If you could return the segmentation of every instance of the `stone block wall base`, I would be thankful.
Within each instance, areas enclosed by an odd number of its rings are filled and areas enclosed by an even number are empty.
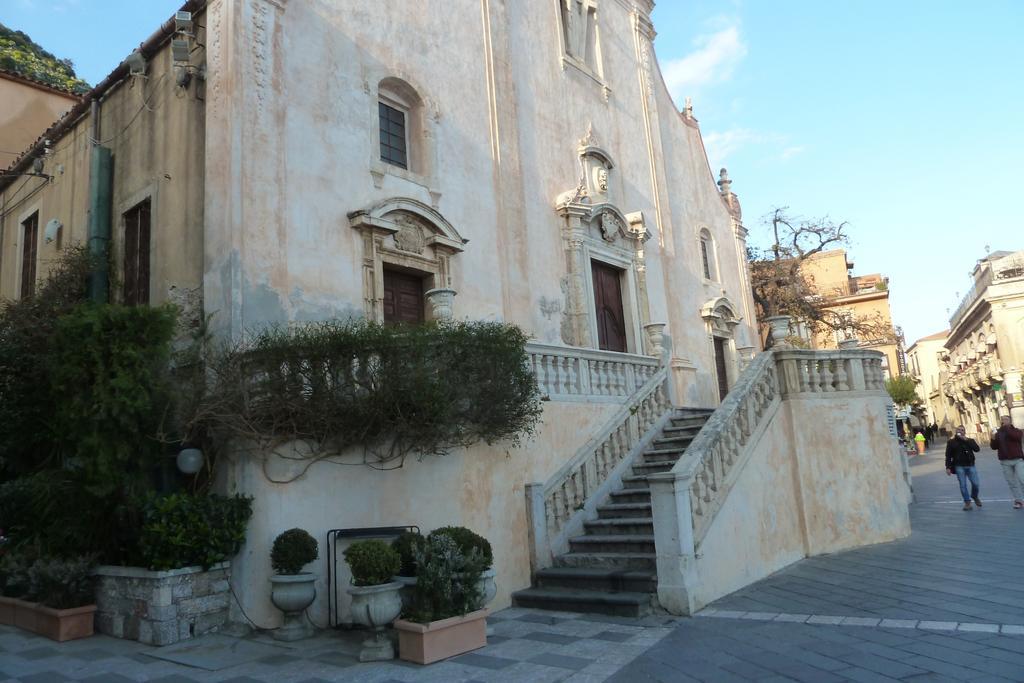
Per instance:
[[[166,571],[152,571],[136,567],[100,566],[95,572],[97,583],[96,629],[103,634],[159,646],[171,644],[217,630],[227,622],[230,597],[230,565],[225,561],[205,571],[199,566]]]

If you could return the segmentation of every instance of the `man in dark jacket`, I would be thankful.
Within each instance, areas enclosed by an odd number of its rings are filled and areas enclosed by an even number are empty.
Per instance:
[[[1001,416],[1001,427],[993,433],[990,448],[997,450],[1000,463],[1014,499],[1013,508],[1018,509],[1024,508],[1024,451],[1022,451],[1022,438],[1024,432],[1014,427],[1009,416]]]
[[[947,475],[956,474],[964,503],[963,510],[967,511],[971,510],[971,499],[979,508],[983,505],[979,498],[979,480],[977,470],[975,466],[975,454],[981,450],[975,439],[966,438],[964,426],[958,426],[954,435],[947,443],[946,450],[946,467]],[[967,479],[971,484],[971,494],[968,496]]]

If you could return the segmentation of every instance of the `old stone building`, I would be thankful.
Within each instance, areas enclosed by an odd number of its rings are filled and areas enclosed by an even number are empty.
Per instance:
[[[917,393],[920,399],[919,417],[927,424],[935,424],[947,433],[951,433],[955,426],[953,422],[957,417],[951,409],[951,402],[943,391],[941,377],[944,358],[948,353],[944,345],[948,337],[948,331],[943,331],[922,338],[914,342],[906,351],[908,372],[917,382]]]
[[[894,442],[886,430],[881,356],[870,351],[838,351],[824,361],[806,350],[752,360],[758,342],[738,199],[724,170],[712,173],[691,107],[677,110],[654,58],[653,0],[472,0],[391,3],[324,0],[189,0],[187,23],[167,22],[50,132],[52,148],[33,147],[11,169],[15,174],[41,158],[46,175],[23,185],[0,175],[0,297],[27,296],[64,244],[110,239],[112,299],[130,304],[177,302],[191,321],[209,315],[214,335],[233,341],[264,325],[359,317],[380,321],[501,320],[519,325],[532,338],[527,350],[545,401],[542,429],[524,448],[481,445],[387,470],[347,466],[344,454],[302,471],[291,451],[233,457],[219,474],[219,486],[255,496],[247,543],[232,565],[232,579],[246,612],[262,624],[279,618],[266,593],[269,544],[281,530],[301,526],[323,540],[331,529],[385,526],[466,524],[493,544],[500,607],[563,553],[573,569],[611,575],[626,565],[647,571],[642,589],[616,598],[642,613],[656,590],[674,611],[690,610],[806,555],[907,534],[906,490]],[[816,451],[798,434],[801,424],[820,424],[830,410],[854,411],[834,443],[834,454],[871,438],[873,467],[859,467],[864,448],[843,459],[851,472],[808,466],[805,476],[768,487],[764,468],[777,461],[776,478]],[[316,623],[345,619],[347,570],[330,545],[322,554],[336,584],[320,576]],[[597,509],[618,492],[641,530],[635,536]],[[699,564],[691,535],[670,528],[691,518],[691,489],[699,533],[717,542]],[[711,422],[702,451],[684,462],[679,456],[725,396],[729,415]],[[662,523],[647,474],[664,473]],[[666,535],[656,557],[676,566],[655,575],[655,533]],[[605,598],[592,593],[575,607],[607,608]],[[658,461],[640,462],[665,429]],[[61,226],[50,240],[37,226]]]
[[[1024,423],[1024,398],[1021,375],[1024,365],[1024,251],[994,251],[978,261],[972,272],[973,280],[972,286],[950,318],[950,330],[942,360],[941,380],[943,393],[952,403],[956,421],[964,425],[969,433],[981,438],[987,438],[991,430],[999,426],[999,415],[1010,414],[1017,425]]]
[[[835,249],[811,255],[802,265],[802,271],[813,291],[822,298],[823,307],[841,316],[845,315],[863,321],[872,321],[879,330],[871,339],[853,331],[833,330],[811,334],[797,324],[799,335],[807,338],[813,349],[836,349],[848,337],[858,337],[858,347],[878,350],[885,354],[884,370],[889,377],[906,373],[905,362],[893,323],[889,301],[888,279],[880,274],[855,275],[851,272],[854,266],[844,249]]]

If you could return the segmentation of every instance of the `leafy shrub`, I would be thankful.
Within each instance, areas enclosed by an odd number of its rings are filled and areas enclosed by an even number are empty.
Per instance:
[[[419,532],[404,531],[392,543],[392,548],[399,554],[401,563],[398,575],[406,577],[412,577],[416,576],[415,548],[424,541],[423,537]]]
[[[352,543],[344,552],[344,556],[352,571],[352,580],[355,586],[374,586],[389,583],[392,577],[397,574],[401,566],[401,559],[398,553],[386,542],[379,540],[365,540]]]
[[[478,551],[483,562],[483,570],[491,567],[493,563],[493,555],[490,543],[483,537],[465,527],[447,526],[436,529],[429,534],[428,538],[438,535],[449,536],[456,544],[464,556],[469,557],[474,549]]]
[[[276,573],[286,575],[299,574],[306,565],[318,559],[318,543],[308,532],[299,528],[293,528],[278,535],[273,544],[271,554],[271,564]]]
[[[140,491],[155,460],[163,451],[163,446],[156,438],[163,410],[168,402],[167,364],[176,321],[175,308],[162,308],[83,304],[57,320],[48,375],[54,400],[53,435],[60,448],[67,466],[82,473],[85,485],[99,497],[121,490]]]
[[[91,573],[94,562],[89,556],[66,560],[51,558],[37,560],[28,570],[29,587],[28,598],[55,609],[66,609],[90,605],[95,601],[94,583]]]
[[[143,503],[143,517],[139,546],[142,564],[154,570],[165,570],[197,565],[207,568],[236,554],[244,541],[247,523],[252,513],[252,498],[239,495],[228,497],[213,495],[192,495],[180,493],[165,496],[149,495]]]
[[[366,321],[316,323],[296,328],[266,330],[209,362],[215,387],[196,408],[195,423],[223,440],[238,437],[266,448],[298,439],[329,455],[350,444],[362,444],[372,465],[401,460],[409,453],[443,455],[456,447],[508,439],[515,445],[534,430],[541,413],[539,394],[525,351],[526,335],[516,326],[498,323],[463,322],[440,325],[388,326]]]
[[[0,475],[8,478],[35,471],[41,467],[54,465],[55,449],[51,433],[54,402],[48,371],[51,365],[49,358],[54,345],[57,318],[70,312],[86,299],[86,280],[93,262],[83,247],[71,246],[66,249],[45,280],[37,288],[34,296],[11,301],[0,301],[0,374]]]
[[[431,534],[414,550],[417,566],[417,582],[414,590],[412,608],[408,618],[419,623],[426,623],[468,613],[481,608],[483,596],[479,583],[483,567],[483,560],[478,549],[474,547],[467,557],[450,536],[443,534]]]
[[[38,558],[38,554],[34,549],[28,548],[6,551],[0,559],[0,594],[7,597],[20,598],[27,596],[31,588],[29,571]]]

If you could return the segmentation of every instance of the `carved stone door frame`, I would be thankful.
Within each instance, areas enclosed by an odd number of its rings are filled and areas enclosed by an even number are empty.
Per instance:
[[[725,355],[726,381],[729,387],[734,386],[740,371],[740,360],[736,345],[735,330],[741,319],[736,312],[736,306],[725,296],[710,300],[701,307],[701,316],[705,323],[708,348],[712,362],[712,374],[717,378],[717,369],[715,361],[716,353],[715,345],[717,339],[722,341]],[[716,394],[718,385],[715,381]]]
[[[382,201],[367,209],[353,212],[348,215],[350,226],[361,233],[363,242],[362,276],[363,284],[364,314],[368,320],[383,322],[384,264],[402,269],[418,271],[431,280],[431,288],[446,288],[452,285],[451,257],[463,251],[467,242],[437,210],[415,199],[396,197]]]

